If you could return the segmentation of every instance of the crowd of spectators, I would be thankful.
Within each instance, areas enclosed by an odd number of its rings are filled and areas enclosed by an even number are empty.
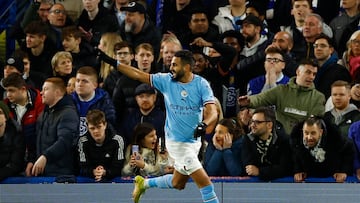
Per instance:
[[[164,127],[165,123],[164,98],[155,88],[125,76],[116,68],[120,63],[133,66],[144,72],[171,74],[172,60],[175,53],[183,49],[191,50],[195,61],[193,72],[207,80],[219,102],[218,112],[225,118],[219,117],[215,130],[203,139],[203,149],[199,155],[206,171],[212,176],[256,176],[265,181],[287,176],[294,176],[294,182],[302,182],[308,177],[333,177],[338,182],[344,182],[347,176],[357,176],[360,180],[360,68],[360,4],[358,0],[329,1],[293,0],[276,1],[244,0],[224,0],[220,1],[200,0],[111,0],[83,0],[80,6],[78,1],[34,0],[13,26],[9,36],[17,40],[19,49],[5,60],[0,83],[0,180],[10,176],[47,176],[66,177],[79,175],[93,178],[97,181],[105,181],[118,176],[159,176],[173,171],[172,160],[166,152]]]

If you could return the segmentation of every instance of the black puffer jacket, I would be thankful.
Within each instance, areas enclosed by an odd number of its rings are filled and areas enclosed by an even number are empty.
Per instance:
[[[54,106],[50,108],[47,106],[37,122],[36,130],[37,134],[37,157],[44,155],[47,159],[45,170],[43,176],[50,176],[69,175],[74,174],[73,168],[74,160],[73,162],[74,154],[73,154],[79,135],[79,116],[72,100],[70,96],[65,96],[60,100]]]

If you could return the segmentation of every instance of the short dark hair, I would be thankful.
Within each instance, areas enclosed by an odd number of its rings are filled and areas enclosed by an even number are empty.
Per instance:
[[[75,37],[73,38],[78,39],[82,37],[82,34],[80,30],[75,26],[68,26],[63,28],[61,34],[62,34],[62,38],[63,40],[68,37]]]
[[[86,116],[86,120],[88,124],[97,125],[101,124],[105,124],[106,123],[106,119],[105,114],[104,112],[98,109],[92,109],[94,110],[89,110]]]
[[[205,15],[207,20],[209,21],[209,18],[207,13],[204,9],[198,8],[193,8],[195,9],[191,9],[190,12],[191,15],[189,16],[188,21],[190,23],[192,18],[194,14],[203,14]]]
[[[323,33],[322,33],[314,39],[316,40],[315,41],[319,39],[325,39],[328,43],[330,47],[334,47],[335,45],[335,44],[334,40],[325,34]]]
[[[9,77],[4,78],[2,82],[4,87],[15,87],[19,89],[25,86],[26,88],[26,83],[21,74],[14,72],[7,76]]]
[[[192,69],[195,63],[195,60],[194,60],[192,52],[188,50],[181,50],[177,52],[176,52],[174,56],[175,57],[179,57],[181,60],[181,64],[184,65],[189,64],[191,68]]]
[[[270,107],[259,107],[258,109],[257,107],[253,113],[253,115],[259,113],[263,113],[264,115],[265,120],[268,121],[272,122],[274,126],[276,123],[276,117],[274,109],[273,109]]]
[[[239,32],[234,30],[229,30],[222,33],[220,37],[222,41],[226,38],[228,37],[235,38],[236,38],[241,48],[245,45],[245,41],[243,35],[239,33],[241,32]]]
[[[41,21],[34,21],[30,23],[28,23],[30,24],[26,26],[24,30],[25,35],[26,34],[43,35],[47,35],[47,28],[46,24]]]
[[[114,44],[114,52],[116,55],[116,51],[120,50],[121,49],[126,47],[129,48],[129,52],[132,54],[133,54],[133,50],[132,46],[129,42],[125,41],[120,41],[122,42],[118,42]]]
[[[305,58],[301,60],[298,66],[298,67],[302,65],[311,65],[311,66],[319,68],[319,66],[318,61],[314,58]]]
[[[317,116],[311,116],[305,120],[303,125],[305,125],[305,124],[309,126],[317,125],[320,128],[326,130],[326,126],[324,120],[321,118]]]

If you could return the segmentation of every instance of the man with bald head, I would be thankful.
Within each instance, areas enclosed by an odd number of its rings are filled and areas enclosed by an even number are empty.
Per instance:
[[[286,31],[280,31],[275,34],[271,45],[268,46],[274,46],[278,48],[284,53],[284,57],[285,63],[286,63],[285,68],[283,71],[286,76],[291,77],[295,76],[296,74],[296,69],[298,65],[297,64],[295,60],[293,59],[291,51],[294,45],[293,39],[290,33]]]

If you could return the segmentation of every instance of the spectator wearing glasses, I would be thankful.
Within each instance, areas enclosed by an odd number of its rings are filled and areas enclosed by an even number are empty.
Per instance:
[[[341,65],[337,64],[338,58],[336,53],[334,53],[334,45],[335,45],[333,40],[327,36],[323,34],[316,38],[313,45],[314,49],[314,54],[319,64],[319,69],[314,81],[316,89],[323,93],[327,100],[331,95],[331,86],[335,81],[340,80],[351,82],[351,77],[349,71]]]
[[[292,49],[294,45],[294,41],[292,36],[289,32],[285,31],[278,31],[274,36],[271,46],[274,46],[279,48],[285,53],[284,55],[284,59],[286,63],[285,68],[283,71],[284,74],[289,77],[292,77],[296,75],[297,64],[294,58],[293,59]]]
[[[358,30],[353,33],[347,43],[347,49],[344,53],[342,59],[338,61],[338,63],[344,66],[348,69],[353,80],[354,80],[360,66],[360,30]]]
[[[63,49],[62,41],[62,37],[61,32],[62,34],[62,28],[66,27],[67,26],[74,25],[74,22],[69,18],[67,16],[65,8],[62,4],[58,3],[56,3],[50,8],[49,13],[47,17],[48,19],[48,23],[49,31],[47,36],[55,45],[58,51]]]
[[[111,68],[111,70],[106,78],[103,83],[102,88],[108,92],[110,96],[113,96],[113,93],[116,86],[116,83],[118,80],[123,75],[116,69],[113,68],[119,63],[124,63],[130,65],[131,65],[134,58],[134,56],[131,44],[125,41],[122,41],[118,42],[113,45],[113,49],[111,53],[113,54],[113,58],[115,58],[114,63]],[[104,53],[108,55],[105,51]]]
[[[49,13],[49,11],[54,2],[53,0],[35,0],[31,2],[31,3],[28,7],[24,13],[23,17],[19,18],[11,28],[10,32],[9,34],[11,38],[15,38],[19,44],[20,45],[25,45],[25,41],[26,35],[24,31],[25,29],[31,22],[36,21],[41,21],[45,24],[48,20],[47,17]]]
[[[290,148],[287,136],[276,130],[276,121],[275,112],[270,107],[259,107],[254,112],[251,120],[250,121],[251,132],[244,137],[242,148],[242,159],[246,175],[259,177],[262,180],[270,180],[290,175],[292,167],[291,163]]]
[[[303,120],[311,115],[323,115],[325,110],[324,103],[325,105],[325,98],[323,94],[317,90],[316,90],[313,82],[318,70],[318,65],[312,60],[302,60],[296,72],[296,77],[291,78],[288,84],[284,85],[280,85],[265,92],[263,92],[257,95],[247,96],[240,96],[238,100],[240,106],[248,106],[251,108],[256,108],[262,106],[267,106],[274,105],[276,108],[276,113],[277,119],[284,127],[286,133],[289,134],[294,125]]]
[[[269,46],[265,51],[266,54],[264,66],[265,68],[266,74],[255,78],[251,80],[250,81],[248,85],[248,95],[254,95],[272,88],[277,86],[279,84],[287,84],[290,78],[283,74],[282,70],[283,71],[286,65],[284,54],[279,48],[273,46]]]

